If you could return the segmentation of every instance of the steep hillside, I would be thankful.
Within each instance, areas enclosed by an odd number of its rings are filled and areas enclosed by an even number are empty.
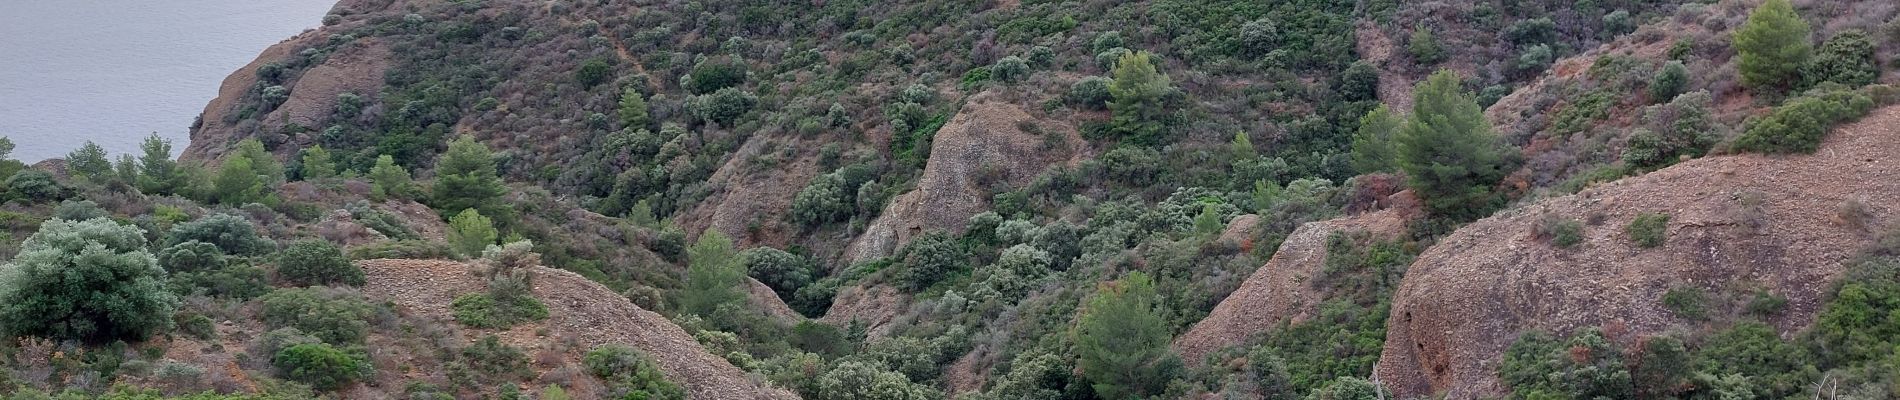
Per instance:
[[[561,370],[581,365],[584,352],[605,344],[630,345],[651,355],[666,375],[686,387],[693,398],[720,399],[788,399],[797,397],[780,389],[759,385],[747,378],[745,372],[701,348],[692,336],[662,316],[632,304],[625,297],[574,273],[546,268],[533,269],[534,294],[549,305],[548,319],[496,332],[504,343],[535,353],[536,379],[552,379],[572,373]],[[449,305],[460,296],[484,290],[484,283],[463,263],[448,261],[375,259],[360,262],[369,278],[362,291],[373,299],[390,301],[404,319],[430,319],[453,324]],[[604,396],[602,383],[564,383],[576,397]],[[461,340],[474,341],[480,332],[466,332]]]
[[[1685,321],[1663,305],[1663,294],[1682,286],[1719,294],[1763,291],[1787,298],[1787,309],[1771,321],[1784,334],[1804,329],[1813,320],[1825,294],[1849,258],[1891,226],[1900,214],[1900,166],[1889,157],[1900,149],[1900,107],[1888,107],[1831,134],[1818,153],[1798,156],[1729,155],[1695,160],[1648,174],[1587,189],[1577,194],[1544,200],[1467,225],[1421,254],[1395,295],[1378,378],[1401,396],[1447,395],[1454,398],[1476,398],[1503,394],[1497,375],[1499,358],[1521,331],[1536,330],[1563,333],[1599,325],[1618,345],[1627,346]],[[1625,228],[1641,213],[1668,214],[1665,242],[1653,249],[1636,245]],[[1582,244],[1564,249],[1536,232],[1550,219],[1582,222]]]
[[[1325,274],[1328,241],[1332,236],[1357,233],[1370,235],[1373,240],[1392,240],[1404,234],[1404,221],[1397,210],[1385,210],[1371,213],[1303,224],[1286,238],[1272,258],[1258,269],[1204,318],[1174,339],[1173,348],[1192,364],[1204,362],[1207,355],[1222,348],[1242,344],[1250,336],[1284,324],[1295,324],[1311,318],[1325,298],[1321,293],[1319,277]]]

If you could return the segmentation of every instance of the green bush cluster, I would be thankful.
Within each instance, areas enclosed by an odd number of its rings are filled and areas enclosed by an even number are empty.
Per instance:
[[[351,263],[339,248],[327,241],[317,240],[307,240],[293,243],[285,248],[277,258],[277,274],[283,282],[297,286],[334,285],[360,286],[366,283],[363,269]]]
[[[1641,247],[1648,248],[1658,247],[1667,240],[1667,224],[1669,220],[1669,214],[1645,212],[1640,214],[1627,225],[1626,232],[1632,241]]]
[[[371,317],[375,315],[375,308],[364,299],[360,293],[349,289],[311,287],[301,288],[278,289],[258,298],[261,305],[261,319],[272,329],[292,327],[328,343],[340,345],[361,344],[368,335]]]
[[[1875,100],[1863,91],[1849,90],[1822,87],[1788,101],[1770,111],[1768,115],[1748,120],[1742,134],[1735,139],[1732,148],[1739,151],[1770,153],[1811,153],[1817,149],[1829,130],[1838,125],[1855,120],[1865,115],[1876,106]]]
[[[679,385],[667,379],[651,358],[637,350],[623,345],[607,344],[589,351],[583,358],[583,364],[590,374],[608,383],[612,398],[663,400],[678,400],[686,398],[686,393]]]
[[[356,381],[368,378],[373,372],[373,367],[361,352],[340,349],[321,342],[288,346],[271,357],[272,363],[283,377],[295,381],[308,384],[313,388],[321,390],[335,390]]]

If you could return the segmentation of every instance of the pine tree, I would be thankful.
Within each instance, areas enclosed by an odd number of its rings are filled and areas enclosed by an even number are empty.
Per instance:
[[[618,114],[623,128],[632,131],[647,128],[651,122],[649,115],[648,106],[643,95],[633,88],[627,88],[620,98]]]
[[[141,175],[137,183],[142,191],[152,194],[174,194],[183,189],[185,177],[179,172],[177,162],[171,158],[171,144],[169,140],[165,139],[154,133],[146,138],[141,145],[142,154],[139,158],[139,168]]]
[[[87,141],[82,147],[68,154],[67,159],[67,168],[71,175],[89,182],[99,183],[108,178],[113,169],[104,149],[94,142]]]
[[[708,230],[687,250],[689,263],[686,287],[680,299],[681,312],[709,316],[721,305],[740,301],[744,296],[738,289],[743,282],[744,275],[732,242],[729,238],[715,230]]]
[[[1088,301],[1075,327],[1075,340],[1078,363],[1083,375],[1090,380],[1097,395],[1106,399],[1127,399],[1156,394],[1167,381],[1179,361],[1167,348],[1171,338],[1166,323],[1155,305],[1156,294],[1153,282],[1146,274],[1137,271],[1130,273],[1118,281],[1102,284]]]
[[[479,256],[488,246],[496,243],[498,233],[491,219],[484,216],[476,210],[472,209],[465,209],[451,218],[447,238],[452,248],[464,256],[471,257]]]
[[[1396,170],[1396,154],[1392,147],[1392,141],[1401,123],[1400,119],[1392,113],[1386,105],[1381,104],[1360,119],[1358,129],[1353,136],[1351,144],[1353,166],[1360,173],[1390,172]]]
[[[464,135],[452,142],[447,150],[436,162],[436,178],[433,188],[432,199],[435,207],[442,210],[458,210],[474,208],[491,217],[508,221],[507,205],[500,203],[500,198],[507,189],[499,177],[492,154],[488,148],[471,137]]]
[[[1806,62],[1811,52],[1810,28],[1807,22],[1797,15],[1789,0],[1767,0],[1753,11],[1746,21],[1733,37],[1734,46],[1740,58],[1738,65],[1745,86],[1758,91],[1771,88],[1781,89],[1796,81],[1799,70]]]
[[[319,144],[304,150],[301,159],[302,165],[301,172],[303,180],[316,180],[336,177],[338,172],[335,164],[332,160],[332,155]]]
[[[1444,60],[1446,53],[1442,46],[1437,40],[1430,29],[1421,24],[1415,28],[1407,43],[1407,49],[1416,63],[1427,66],[1435,64]]]
[[[372,197],[379,199],[390,198],[407,199],[413,194],[415,189],[411,176],[407,170],[400,165],[396,165],[392,155],[380,155],[371,170],[368,177],[372,183]]]
[[[1167,116],[1166,97],[1171,89],[1169,78],[1158,71],[1151,61],[1152,56],[1145,52],[1133,52],[1124,55],[1119,59],[1113,71],[1114,81],[1108,86],[1112,99],[1109,107],[1113,115],[1111,123],[1113,129],[1129,142],[1140,145],[1154,145],[1159,144]]]
[[[0,160],[9,159],[11,153],[15,148],[14,142],[9,138],[0,135]]]
[[[245,156],[251,160],[254,171],[261,176],[265,184],[269,185],[283,182],[285,178],[283,165],[276,159],[275,155],[266,150],[263,144],[257,138],[248,138],[239,142],[237,149],[237,154]]]
[[[134,157],[129,154],[121,154],[118,160],[114,163],[115,179],[119,182],[127,184],[135,184],[138,180],[139,176],[138,167]]]
[[[1256,150],[1247,134],[1244,131],[1236,133],[1230,145],[1230,150],[1233,154],[1234,160],[1243,160],[1252,158],[1257,156]]]
[[[1503,178],[1508,160],[1483,113],[1482,109],[1469,94],[1462,91],[1457,75],[1449,70],[1441,70],[1431,76],[1415,90],[1414,110],[1411,116],[1400,128],[1394,142],[1399,166],[1407,175],[1411,187],[1423,200],[1433,214],[1460,220],[1472,220],[1487,214],[1501,202],[1492,187]]]
[[[213,197],[218,203],[235,206],[260,201],[265,191],[264,175],[257,171],[251,158],[240,153],[225,160],[219,169],[213,181],[214,190]]]

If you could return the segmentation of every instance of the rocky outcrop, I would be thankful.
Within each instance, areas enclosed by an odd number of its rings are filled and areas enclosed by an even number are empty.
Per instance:
[[[1900,150],[1900,107],[1886,107],[1831,134],[1817,154],[1792,156],[1734,155],[1705,158],[1536,203],[1467,225],[1418,256],[1393,298],[1385,345],[1377,377],[1402,398],[1441,395],[1454,399],[1494,397],[1505,392],[1496,377],[1497,360],[1522,331],[1537,330],[1565,334],[1583,327],[1603,326],[1613,340],[1627,346],[1682,321],[1661,306],[1662,294],[1682,284],[1714,292],[1736,287],[1758,288],[1789,299],[1786,311],[1772,321],[1785,334],[1808,325],[1846,261],[1875,238],[1874,233],[1891,227],[1900,205],[1900,164],[1891,157]],[[1669,213],[1666,243],[1654,249],[1635,246],[1624,229],[1639,213]],[[1571,249],[1558,248],[1532,234],[1539,221],[1550,217],[1583,221],[1583,244]]]
[[[206,106],[197,125],[190,131],[190,144],[183,151],[182,158],[196,160],[216,160],[241,140],[294,125],[317,130],[335,111],[339,95],[349,93],[361,96],[366,104],[381,90],[391,57],[389,47],[380,40],[373,38],[362,39],[343,45],[323,58],[321,63],[302,71],[299,75],[276,84],[288,90],[287,98],[257,119],[242,119],[241,115],[262,111],[258,93],[273,83],[261,81],[258,71],[268,65],[283,63],[301,52],[330,39],[332,27],[305,32],[266,49],[252,62],[229,75],[221,85],[217,97]],[[281,158],[293,153],[308,139],[282,137],[273,140],[294,140],[300,143],[295,146],[277,146]]]
[[[1053,165],[1079,161],[1083,152],[1072,150],[1084,143],[1073,127],[1064,122],[1035,118],[1020,102],[1006,101],[994,92],[985,92],[972,97],[934,136],[929,159],[916,188],[891,200],[883,211],[847,249],[844,258],[847,262],[859,262],[889,255],[915,237],[930,231],[960,232],[969,218],[988,208],[990,185],[997,184],[1020,187]]]
[[[1303,224],[1287,237],[1269,261],[1245,280],[1240,287],[1217,305],[1208,316],[1177,337],[1173,345],[1186,361],[1199,365],[1207,355],[1222,348],[1241,344],[1251,336],[1285,323],[1297,323],[1310,318],[1324,298],[1312,284],[1323,270],[1328,252],[1327,241],[1335,233],[1362,231],[1379,238],[1396,238],[1405,234],[1405,225],[1397,210],[1385,210],[1371,213]],[[1244,222],[1242,218],[1236,218],[1229,230]]]
[[[909,298],[894,287],[886,285],[854,286],[840,289],[826,315],[820,318],[820,322],[840,327],[847,327],[854,323],[861,324],[866,328],[867,337],[878,338],[886,336],[894,326],[892,324],[904,311],[909,302]]]
[[[576,362],[586,350],[605,344],[623,344],[639,349],[653,358],[667,377],[681,384],[694,399],[795,399],[795,395],[783,390],[759,384],[749,379],[743,370],[708,352],[683,330],[662,316],[634,305],[627,298],[581,276],[567,271],[536,267],[533,271],[533,293],[549,307],[549,317],[543,321],[518,326],[497,334],[509,345],[530,349],[540,347],[548,341],[538,330],[575,341],[578,345],[561,356]],[[459,262],[436,260],[382,260],[359,261],[369,277],[363,290],[368,295],[389,301],[407,316],[422,318],[450,318],[450,305],[457,296],[484,290],[484,283],[468,271],[468,266]]]

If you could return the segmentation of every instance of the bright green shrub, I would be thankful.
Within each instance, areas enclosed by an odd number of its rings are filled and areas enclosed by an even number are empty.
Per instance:
[[[1558,340],[1546,334],[1533,332],[1525,334],[1508,348],[1499,367],[1499,377],[1516,398],[1631,398],[1634,389],[1620,349],[1606,340],[1598,330],[1591,328],[1577,333],[1568,340]]]
[[[1772,110],[1768,115],[1750,120],[1743,132],[1732,145],[1735,150],[1766,153],[1811,153],[1817,149],[1827,133],[1835,126],[1864,116],[1876,106],[1874,100],[1866,94],[1858,91],[1830,89],[1822,88],[1788,101]]]

